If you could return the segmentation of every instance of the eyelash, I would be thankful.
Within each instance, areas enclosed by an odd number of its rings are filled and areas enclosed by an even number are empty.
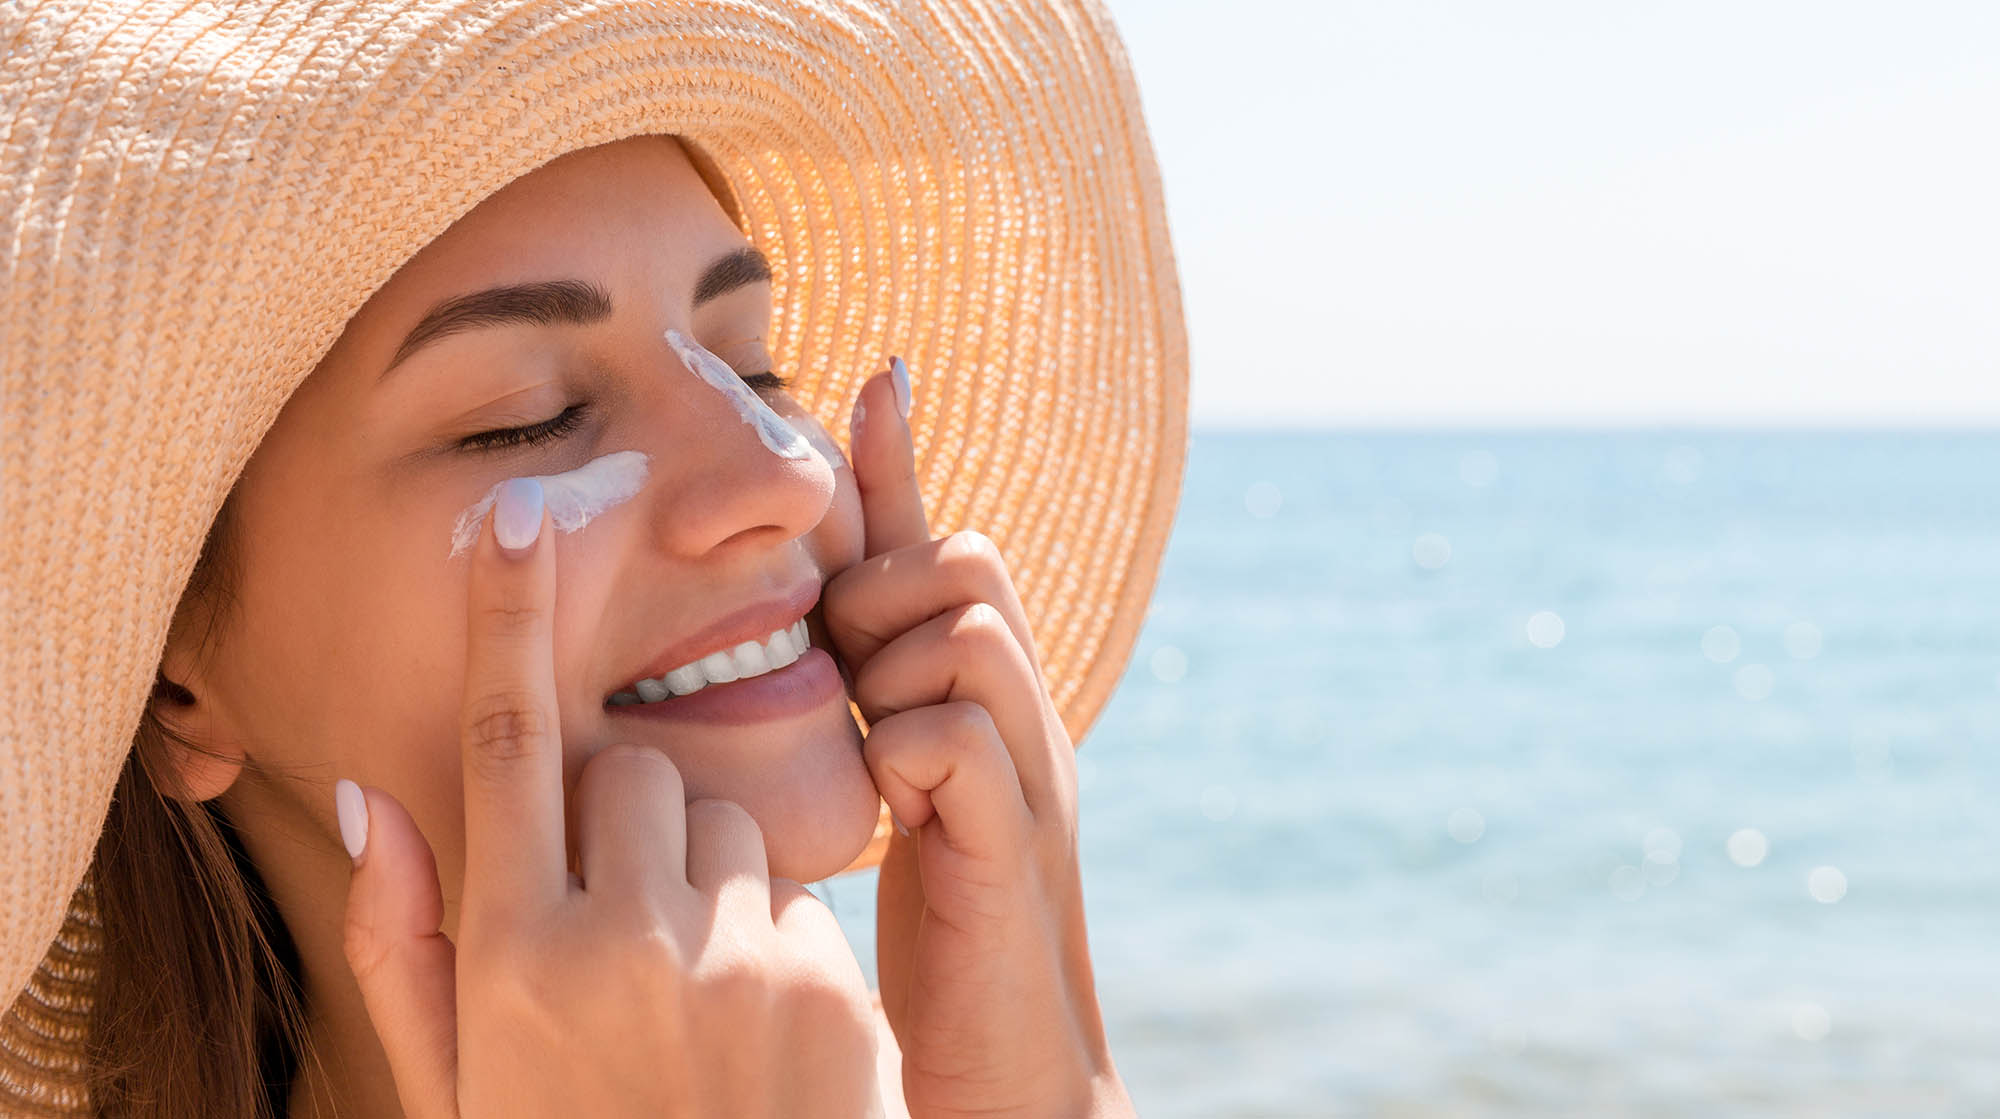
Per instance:
[[[466,437],[460,441],[460,446],[468,450],[487,451],[522,445],[536,446],[562,438],[579,426],[588,410],[586,404],[573,404],[548,420],[522,427],[485,432]],[[759,394],[789,388],[789,380],[771,371],[742,376],[743,381]]]

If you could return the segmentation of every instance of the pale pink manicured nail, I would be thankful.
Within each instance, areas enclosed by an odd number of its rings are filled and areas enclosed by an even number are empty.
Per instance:
[[[909,829],[904,825],[896,815],[892,807],[889,813],[892,819],[892,823],[900,835],[907,837],[910,833]]]
[[[496,497],[494,511],[496,539],[503,548],[513,552],[528,549],[539,536],[543,519],[544,493],[540,479],[533,477],[509,479],[502,485]]]
[[[899,356],[891,358],[892,377],[897,408],[902,417],[908,419],[912,406],[912,391],[907,366]]]
[[[368,835],[368,809],[361,789],[355,782],[342,778],[336,782],[336,810],[343,842],[351,858],[358,862],[365,848]]]

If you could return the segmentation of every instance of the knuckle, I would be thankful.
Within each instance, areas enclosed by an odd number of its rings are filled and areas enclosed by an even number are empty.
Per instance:
[[[371,915],[357,907],[351,906],[343,924],[343,952],[358,983],[365,986],[373,982],[385,966],[390,956],[389,940],[377,934],[376,924]]]
[[[989,712],[980,704],[962,701],[944,705],[939,709],[943,725],[940,729],[942,740],[961,755],[976,753],[991,748],[998,740],[997,728]]]
[[[514,600],[502,600],[481,603],[474,608],[475,624],[484,635],[495,638],[519,638],[537,634],[545,616],[543,609],[537,604]]]
[[[488,981],[491,985],[482,1001],[503,1009],[506,1019],[518,1022],[543,1022],[560,1019],[563,1015],[563,1003],[558,992],[565,985],[555,982],[541,968],[525,963],[507,967]]]
[[[883,557],[878,556],[852,565],[830,578],[822,591],[821,602],[824,618],[830,633],[843,651],[852,656],[856,650],[868,653],[879,647],[894,634],[883,634],[877,615],[879,611],[873,608],[871,588],[880,587],[884,566]]]
[[[585,763],[585,772],[598,771],[598,780],[608,780],[616,783],[631,780],[664,781],[673,791],[682,789],[682,779],[678,769],[664,751],[650,747],[628,743],[615,743],[600,750]]]
[[[756,832],[757,826],[749,811],[736,802],[719,798],[702,797],[688,803],[686,809],[689,831],[698,827],[705,831],[733,834],[747,830]]]
[[[989,651],[1012,643],[1012,633],[1004,616],[996,606],[984,601],[975,601],[958,607],[950,629],[952,641],[976,649]]]
[[[799,904],[820,904],[819,899],[795,879],[779,876],[772,876],[769,880],[770,894],[774,910],[788,910],[793,906]]]
[[[464,741],[473,757],[482,763],[505,767],[535,754],[539,745],[549,732],[549,719],[535,696],[523,691],[504,691],[486,695],[468,705],[464,726]]]
[[[795,967],[784,993],[787,1017],[805,1023],[816,1035],[835,1025],[868,1021],[872,1014],[872,1007],[864,991],[865,983],[857,973],[851,978],[827,965]]]
[[[560,1011],[560,992],[566,988],[544,968],[545,954],[536,951],[524,940],[509,934],[495,936],[490,932],[461,944],[460,952],[475,955],[480,963],[466,993],[468,999],[488,1012],[497,1013],[516,1021],[543,1021]]]
[[[824,902],[795,880],[774,877],[769,885],[775,927],[783,937],[819,937],[829,930],[837,937],[842,937],[837,920]]]
[[[676,980],[685,970],[686,958],[679,942],[663,913],[652,907],[642,906],[635,909],[632,920],[622,936],[618,937],[613,955],[622,962],[617,971],[627,977],[643,975],[653,984]]]
[[[939,551],[940,561],[948,564],[970,568],[996,568],[1005,566],[997,544],[989,537],[978,530],[964,529],[950,534],[940,542]]]
[[[730,952],[706,961],[695,980],[703,1004],[712,1010],[727,1014],[734,1021],[762,1020],[768,1017],[774,996],[771,969],[765,966],[759,956],[746,952]]]
[[[951,586],[966,598],[997,598],[1010,583],[1005,562],[997,543],[980,531],[967,529],[956,532],[942,539],[937,545],[936,564]]]

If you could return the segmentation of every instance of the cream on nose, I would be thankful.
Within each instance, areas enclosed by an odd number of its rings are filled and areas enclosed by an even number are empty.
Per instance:
[[[800,460],[819,455],[824,457],[801,432],[770,408],[728,364],[687,335],[675,329],[668,329],[664,336],[685,365],[702,381],[726,397],[744,423],[749,424],[767,449],[782,458]],[[836,463],[826,459],[826,465],[831,469]]]

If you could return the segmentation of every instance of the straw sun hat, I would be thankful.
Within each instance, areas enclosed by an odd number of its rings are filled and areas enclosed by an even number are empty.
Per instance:
[[[1122,45],[1097,0],[241,0],[12,0],[0,7],[0,204],[7,244],[0,348],[0,836],[0,1006],[0,1111],[76,1112],[85,1102],[74,1083],[99,941],[86,870],[162,654],[169,620],[217,509],[282,406],[359,308],[406,260],[489,194],[562,153],[639,134],[679,134],[733,219],[772,262],[776,320],[769,346],[802,404],[835,431],[880,354],[904,354],[920,386],[911,423],[934,532],[975,526],[997,540],[1020,586],[1056,704],[1079,738],[1127,662],[1178,498],[1185,434],[1186,343],[1155,161]]]

